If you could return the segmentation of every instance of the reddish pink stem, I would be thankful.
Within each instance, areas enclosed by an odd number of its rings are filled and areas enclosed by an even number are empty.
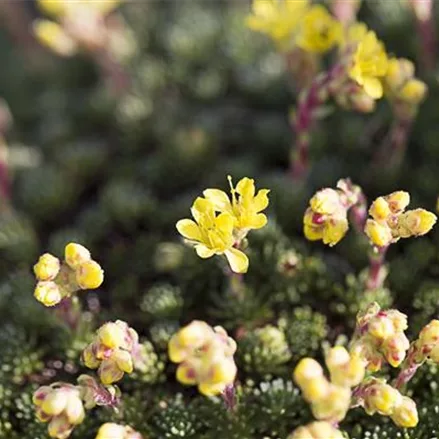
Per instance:
[[[372,253],[369,259],[370,263],[369,268],[368,277],[366,281],[366,289],[373,289],[380,288],[383,284],[385,278],[384,267],[385,260],[385,256],[387,252],[388,246],[383,247],[379,247],[376,253]]]
[[[308,172],[309,164],[309,153],[310,139],[312,126],[316,118],[316,112],[329,96],[329,91],[331,83],[343,71],[343,67],[338,63],[326,73],[318,76],[313,81],[309,89],[304,91],[299,97],[299,101],[292,127],[294,131],[296,139],[296,145],[291,157],[291,173],[292,179],[296,181],[303,180]]]
[[[104,48],[104,49],[96,53],[95,56],[96,61],[100,68],[103,76],[108,82],[108,83],[111,88],[113,93],[117,96],[123,95],[129,87],[130,83],[129,77],[126,72],[123,68],[121,64],[116,61],[109,51]]]

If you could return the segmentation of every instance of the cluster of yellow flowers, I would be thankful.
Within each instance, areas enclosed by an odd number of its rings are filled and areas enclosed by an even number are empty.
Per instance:
[[[429,232],[437,221],[436,214],[420,208],[404,212],[410,201],[410,194],[404,191],[398,191],[385,196],[378,197],[372,204],[369,210],[371,218],[367,219],[364,229],[365,233],[373,244],[378,247],[386,247],[402,238],[421,236]],[[336,189],[326,188],[320,190],[310,199],[309,206],[305,212],[303,220],[305,237],[309,240],[322,240],[324,244],[332,246],[338,243],[345,236],[349,227],[347,212],[358,203],[360,199],[361,190],[358,186],[348,185],[345,180],[339,180]]]
[[[78,387],[64,383],[54,383],[49,386],[42,386],[33,394],[33,402],[36,406],[36,415],[38,420],[42,422],[49,422],[48,428],[49,436],[53,438],[62,439],[68,438],[75,426],[81,424],[85,416],[85,412]]]
[[[362,357],[367,363],[367,370],[374,372],[380,370],[385,360],[393,367],[397,367],[402,363],[405,358],[410,345],[409,341],[404,333],[408,326],[406,315],[394,309],[387,310],[383,311],[375,301],[364,310],[358,313],[355,333],[351,343],[351,351]]]
[[[121,425],[114,423],[104,423],[100,428],[96,437],[96,439],[142,439],[142,435],[134,430],[130,427]]]
[[[101,49],[107,45],[112,33],[108,31],[105,19],[107,15],[111,12],[120,4],[120,0],[85,0],[81,1],[59,0],[38,0],[38,4],[41,10],[47,14],[56,18],[58,22],[45,19],[39,19],[34,22],[34,31],[36,36],[41,43],[48,47],[59,55],[68,56],[72,55],[81,49],[91,52]]]
[[[365,372],[365,363],[360,357],[350,354],[343,346],[336,346],[328,351],[326,358],[326,364],[330,372],[330,381],[325,377],[323,369],[317,361],[311,358],[304,358],[299,362],[294,371],[294,379],[303,393],[305,400],[310,404],[313,415],[316,419],[331,422],[338,422],[344,419],[350,406],[352,393],[351,388],[358,385],[363,380]]]
[[[265,226],[267,222],[267,216],[261,212],[267,208],[269,202],[268,197],[269,190],[261,189],[256,194],[254,180],[246,177],[240,180],[235,188],[229,175],[229,180],[231,188],[231,200],[225,192],[217,189],[208,189],[203,192],[204,197],[198,197],[191,208],[191,212],[194,219],[183,219],[177,222],[176,226],[178,231],[188,242],[194,246],[197,253],[201,258],[208,258],[214,255],[225,255],[232,270],[237,273],[247,273],[249,262],[247,256],[238,248],[251,229],[259,229]]]
[[[400,427],[409,428],[415,427],[418,423],[418,415],[415,402],[411,398],[402,395],[398,390],[388,384],[384,380],[373,378],[368,378],[362,385],[358,392],[360,396],[361,402],[367,414],[372,415],[376,413],[386,416],[390,416],[394,423]]]
[[[412,117],[413,113],[424,99],[427,93],[427,87],[424,82],[415,77],[415,68],[413,63],[407,59],[401,58],[391,58],[388,63],[388,68],[387,73],[384,79],[384,88],[386,96],[392,104],[395,112],[401,119],[406,119]]]
[[[365,228],[365,233],[369,237],[373,244],[379,247],[385,247],[397,241],[401,238],[406,238],[414,236],[420,236],[429,232],[436,222],[437,218],[435,214],[423,209],[417,209],[404,212],[410,201],[410,194],[404,191],[398,191],[386,196],[378,197],[372,204],[368,212],[372,218],[367,220]]]
[[[252,14],[247,17],[247,26],[254,30],[267,34],[282,51],[291,51],[296,48],[310,54],[323,54],[336,47],[340,48],[338,53],[340,61],[346,68],[341,78],[337,78],[337,88],[347,92],[334,94],[338,100],[347,102],[353,98],[349,95],[355,94],[354,98],[364,103],[356,109],[364,108],[368,111],[373,108],[373,102],[364,104],[367,95],[373,100],[380,99],[386,93],[392,102],[397,98],[413,106],[419,105],[426,93],[426,84],[415,78],[413,68],[407,70],[406,60],[389,59],[384,46],[373,31],[369,31],[364,23],[356,22],[346,28],[321,5],[312,5],[310,0],[252,0]],[[349,78],[362,88],[365,96],[347,84]]]
[[[318,240],[322,240],[324,244],[332,246],[338,243],[345,235],[349,227],[347,215],[349,209],[357,203],[359,199],[359,192],[358,187],[347,184],[347,180],[340,180],[337,185],[337,189],[325,188],[317,192],[311,199],[303,218],[304,230],[304,234],[307,239],[313,241]]]
[[[118,319],[116,322],[108,322],[99,328],[96,335],[95,340],[88,345],[83,352],[82,357],[85,366],[92,369],[98,369],[97,373],[101,381],[104,385],[108,385],[123,379],[124,372],[130,374],[133,370],[133,358],[139,348],[138,335],[136,331],[128,326],[128,324]]]
[[[322,421],[316,421],[304,426],[297,428],[292,434],[287,437],[287,439],[342,439],[345,437],[341,431],[328,422]]]
[[[178,331],[169,341],[168,350],[170,360],[179,364],[176,374],[178,381],[187,385],[197,385],[200,392],[206,395],[214,395],[223,392],[226,387],[233,384],[237,371],[233,356],[236,350],[236,343],[221,326],[217,326],[213,328],[205,322],[195,320]]]
[[[253,0],[252,9],[252,14],[247,19],[247,25],[252,29],[266,34],[272,38],[281,50],[286,50],[291,49],[294,45],[308,51],[318,53],[323,53],[331,49],[341,39],[342,33],[342,28],[340,23],[332,17],[324,7],[319,5],[311,6],[309,0],[297,0],[293,1],[283,0]]]
[[[59,259],[49,253],[43,254],[34,266],[34,272],[38,282],[34,291],[35,298],[46,306],[53,306],[59,303],[63,299],[70,296],[75,292],[81,289],[94,289],[99,287],[103,281],[103,270],[97,262],[91,259],[90,252],[80,244],[70,243],[65,248],[65,260],[62,264]]]

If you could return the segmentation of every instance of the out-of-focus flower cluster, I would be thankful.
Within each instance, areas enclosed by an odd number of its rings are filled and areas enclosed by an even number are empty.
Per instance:
[[[340,180],[337,184],[336,189],[326,188],[319,190],[311,199],[303,218],[304,228],[304,234],[307,239],[313,241],[318,240],[322,240],[324,244],[332,246],[338,243],[344,237],[347,232],[349,227],[348,218],[348,212],[351,207],[358,203],[361,192],[358,186],[354,186],[347,180]]]
[[[83,421],[85,414],[84,406],[80,397],[80,391],[78,387],[65,383],[54,383],[49,386],[42,386],[33,394],[33,401],[36,406],[36,415],[39,421],[44,422],[49,422],[48,431],[50,437],[60,439],[67,439],[75,427]]]
[[[110,26],[107,17],[122,2],[118,0],[88,0],[79,2],[67,0],[38,0],[38,4],[41,10],[48,15],[53,17],[56,21],[45,19],[39,19],[34,22],[34,32],[39,41],[59,55],[70,56],[74,54],[80,49],[91,53],[99,51],[106,47],[114,45],[120,38],[121,34],[127,34],[125,26],[121,26],[120,22]]]
[[[304,426],[298,428],[286,439],[323,439],[321,438],[330,439],[344,439],[342,432],[328,422],[322,421],[316,421]]]
[[[109,385],[122,379],[124,373],[131,373],[133,370],[133,358],[139,349],[138,335],[136,331],[128,326],[128,324],[118,319],[116,322],[109,322],[104,324],[97,332],[94,341],[89,344],[83,352],[82,357],[85,366],[92,369],[96,369],[101,382],[105,385]]]
[[[96,439],[143,439],[143,436],[130,427],[128,426],[121,425],[114,423],[104,423],[100,428],[96,437]]]
[[[351,388],[357,386],[363,380],[365,372],[365,362],[358,356],[354,354],[350,354],[344,347],[336,346],[328,351],[326,358],[326,364],[330,373],[330,381],[325,377],[323,369],[317,361],[311,358],[304,358],[299,362],[294,371],[294,380],[302,391],[305,400],[310,404],[313,415],[316,419],[331,422],[338,422],[343,420],[350,406],[351,400]]]
[[[406,315],[394,309],[386,310],[381,310],[377,303],[373,303],[364,310],[358,313],[355,333],[351,345],[350,350],[366,360],[368,370],[374,372],[380,370],[383,365],[386,361],[392,366],[397,368],[403,361],[410,344],[404,332],[408,328]]]
[[[404,191],[398,191],[385,196],[378,197],[372,204],[368,212],[372,218],[367,220],[365,227],[365,232],[373,244],[379,247],[385,247],[397,241],[401,238],[408,238],[414,236],[421,236],[429,232],[436,222],[437,218],[435,214],[424,209],[417,209],[405,211],[410,201],[410,194]]]
[[[390,416],[396,425],[406,428],[410,428],[415,427],[418,423],[418,414],[415,402],[411,398],[404,396],[395,388],[388,384],[384,380],[373,378],[369,378],[357,389],[356,394],[359,404],[363,406],[366,412],[370,415],[377,413],[386,416]]]
[[[197,385],[200,392],[206,395],[214,395],[223,392],[226,387],[233,384],[237,371],[233,356],[236,350],[236,343],[221,326],[217,326],[213,328],[203,321],[195,320],[178,331],[169,341],[168,350],[170,360],[179,364],[176,374],[177,380],[186,385]]]
[[[229,176],[231,188],[231,200],[225,192],[217,189],[208,189],[203,192],[204,197],[198,197],[191,208],[191,212],[194,219],[183,219],[177,222],[176,226],[178,231],[188,242],[194,246],[197,253],[201,258],[208,258],[214,255],[225,255],[233,272],[246,273],[249,263],[247,256],[238,247],[251,229],[259,229],[265,226],[267,222],[267,216],[261,212],[268,207],[268,189],[261,189],[256,194],[254,180],[246,177],[240,180],[235,189]]]
[[[46,306],[53,306],[59,303],[63,299],[70,296],[78,290],[98,288],[102,284],[104,276],[103,271],[99,264],[91,258],[90,252],[80,244],[70,243],[65,247],[65,260],[61,263],[59,259],[49,253],[43,254],[34,266],[34,272],[38,282],[34,291],[35,298]]]

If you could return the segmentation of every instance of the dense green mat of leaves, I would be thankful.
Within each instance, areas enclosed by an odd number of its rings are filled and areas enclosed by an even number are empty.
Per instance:
[[[305,242],[301,232],[303,213],[310,195],[317,189],[348,176],[371,198],[398,189],[410,190],[413,203],[435,211],[439,170],[439,89],[435,72],[423,78],[429,84],[429,95],[415,123],[405,161],[399,171],[391,173],[370,166],[373,153],[391,123],[390,109],[383,101],[372,116],[336,111],[320,124],[312,143],[312,170],[305,184],[293,184],[287,172],[291,135],[287,115],[295,99],[282,60],[262,37],[245,28],[243,21],[247,8],[237,1],[135,2],[123,11],[132,27],[140,52],[125,66],[132,79],[132,92],[120,99],[113,99],[100,82],[92,64],[84,57],[47,59],[42,69],[27,69],[5,34],[0,39],[3,61],[0,76],[0,94],[9,103],[15,124],[9,138],[14,176],[12,201],[15,208],[0,213],[0,439],[46,439],[46,425],[36,422],[30,395],[39,384],[59,380],[73,382],[85,370],[78,359],[96,327],[107,320],[124,319],[139,332],[151,356],[143,368],[121,382],[124,403],[118,413],[97,408],[72,435],[72,439],[94,439],[99,425],[110,419],[129,424],[150,439],[284,439],[294,428],[313,419],[292,379],[292,369],[304,354],[321,358],[323,341],[351,335],[359,307],[376,300],[385,308],[391,305],[408,314],[412,336],[439,311],[439,228],[426,237],[398,244],[389,252],[389,275],[385,288],[364,292],[361,273],[367,266],[367,241],[352,231],[335,250]],[[174,227],[177,220],[188,216],[191,202],[205,187],[226,187],[226,175],[255,178],[259,187],[270,188],[269,226],[249,236],[247,252],[252,263],[241,285],[228,282],[221,259],[202,260],[181,242]],[[221,398],[207,398],[175,382],[175,367],[167,359],[167,341],[178,328],[195,318],[222,325],[238,340],[238,401],[235,412],[228,410]],[[44,250],[59,255],[70,240],[86,245],[105,270],[105,282],[99,291],[80,295],[87,313],[74,334],[51,312],[33,299],[34,280],[30,268]],[[381,418],[367,416],[358,408],[341,424],[351,439],[423,439],[439,437],[438,368],[425,368],[411,385],[420,416],[419,427],[406,431]],[[363,7],[360,15],[385,40],[389,50],[416,61],[418,54],[411,18],[395,3],[389,17],[373,1]],[[22,160],[19,151],[29,153],[32,160]]]

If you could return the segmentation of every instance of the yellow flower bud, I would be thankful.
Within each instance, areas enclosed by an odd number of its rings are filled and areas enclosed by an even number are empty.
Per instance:
[[[392,320],[386,317],[376,316],[369,321],[368,328],[368,333],[372,336],[378,339],[385,339],[393,335],[395,332],[394,326]]]
[[[116,363],[119,369],[126,373],[132,373],[133,369],[133,363],[131,354],[127,351],[121,350],[122,349],[118,349],[113,353],[112,358]]]
[[[181,383],[185,385],[195,385],[197,382],[197,372],[194,366],[191,362],[184,362],[179,365],[177,369],[176,376],[177,380]]]
[[[57,305],[61,301],[63,297],[58,286],[55,282],[51,281],[39,281],[36,286],[34,293],[34,297],[40,302],[44,305],[49,307]]]
[[[367,394],[365,398],[365,409],[368,414],[373,414],[377,412],[382,415],[391,415],[393,411],[394,407],[400,403],[402,397],[398,391],[391,386],[387,384],[381,383],[374,383],[368,390]]]
[[[329,419],[336,421],[341,421],[345,417],[350,405],[351,399],[351,392],[349,388],[339,386],[331,384],[328,393],[325,397],[312,402],[311,406],[311,410],[315,418],[320,420]]]
[[[384,197],[378,197],[372,204],[369,210],[369,214],[377,221],[381,221],[386,219],[391,213],[390,207],[388,203]]]
[[[94,289],[99,287],[102,283],[104,278],[104,274],[102,269],[98,263],[92,260],[81,263],[78,267],[76,273],[76,280],[81,289]]]
[[[427,93],[427,85],[422,81],[418,79],[414,78],[408,81],[399,92],[399,98],[414,105],[418,105],[425,97]]]
[[[320,227],[311,226],[306,224],[304,224],[304,235],[307,239],[311,241],[315,241],[323,239],[324,232],[324,228]]]
[[[100,360],[98,359],[93,351],[94,346],[91,342],[85,349],[82,353],[82,360],[84,364],[87,368],[94,369],[98,368],[100,364]]]
[[[48,253],[44,253],[39,259],[37,263],[33,267],[35,275],[39,281],[46,281],[53,280],[57,276],[60,269],[60,263],[59,259]]]
[[[406,353],[410,345],[409,341],[404,333],[397,333],[385,340],[381,348],[384,353],[385,357],[389,364],[393,367],[398,367],[402,362],[405,359]]]
[[[226,385],[225,383],[221,383],[213,384],[209,382],[202,382],[198,384],[198,389],[203,395],[208,396],[214,396],[219,394],[224,391]]]
[[[237,372],[237,368],[232,358],[227,358],[225,357],[211,365],[209,372],[209,381],[214,384],[222,383],[229,384],[233,383]]]
[[[124,343],[125,332],[120,326],[113,322],[108,322],[103,325],[98,329],[97,334],[99,341],[107,347],[113,349],[122,346]]]
[[[48,394],[45,399],[41,407],[44,412],[50,416],[54,416],[58,415],[63,412],[67,405],[68,399],[68,393],[62,390],[55,390]]]
[[[396,191],[384,197],[388,204],[390,209],[393,214],[398,214],[404,211],[410,202],[410,193],[403,191]]]
[[[374,245],[380,247],[384,247],[389,245],[393,240],[392,234],[390,229],[387,224],[378,223],[378,222],[374,220],[368,219],[365,226],[365,232]]]
[[[125,439],[125,431],[126,433],[125,427],[114,423],[105,423],[100,427],[97,435],[95,439]]]
[[[101,381],[103,385],[109,385],[118,381],[122,379],[125,372],[119,368],[115,360],[111,357],[102,361],[98,370],[98,374]]]
[[[305,400],[312,403],[316,402],[323,399],[327,397],[328,391],[329,393],[330,384],[327,379],[323,376],[317,377],[310,380],[305,383],[301,387],[302,392]]]
[[[422,329],[419,335],[419,339],[422,344],[424,345],[437,344],[439,341],[439,320],[434,319]]]
[[[414,209],[400,215],[398,219],[398,231],[401,235],[401,237],[417,236],[421,236],[429,232],[437,221],[436,215],[426,210],[422,209]]]
[[[326,363],[330,372],[331,382],[334,384],[345,387],[352,387],[359,384],[365,376],[365,361],[360,356],[355,354],[351,355],[348,352],[343,346],[336,346],[329,351],[326,358]]]
[[[418,414],[416,405],[414,401],[410,398],[406,396],[403,396],[401,402],[395,406],[393,413],[391,415],[391,419],[399,426],[405,428],[411,428],[415,427],[418,423]]]
[[[299,387],[303,387],[310,381],[323,376],[323,370],[320,364],[316,360],[307,357],[300,360],[294,371],[294,379]]]
[[[304,426],[298,428],[286,439],[343,439],[343,435],[340,430],[332,426],[329,422],[321,421],[316,421]]]
[[[429,356],[430,359],[436,363],[439,363],[439,344],[436,344],[430,352],[428,356]]]
[[[65,248],[65,261],[72,269],[76,270],[79,266],[81,264],[91,259],[91,256],[89,250],[83,246],[79,244],[73,243],[68,243]]]

